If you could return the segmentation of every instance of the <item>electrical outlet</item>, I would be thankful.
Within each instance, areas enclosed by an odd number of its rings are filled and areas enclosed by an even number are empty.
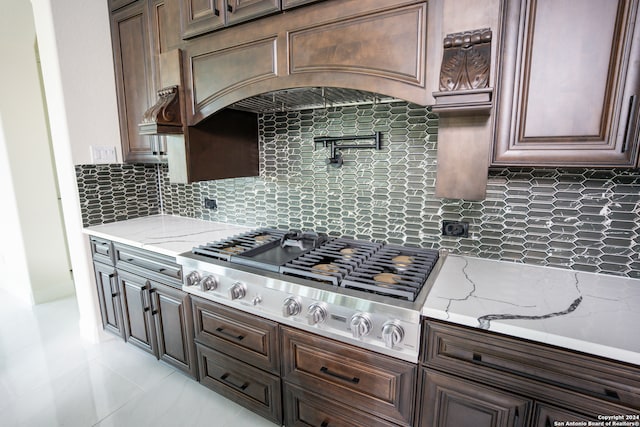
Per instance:
[[[216,199],[212,199],[206,198],[204,200],[204,207],[208,209],[215,210],[218,208]]]
[[[468,236],[468,231],[469,223],[465,221],[448,221],[444,220],[442,224],[442,236],[462,237],[467,238]]]

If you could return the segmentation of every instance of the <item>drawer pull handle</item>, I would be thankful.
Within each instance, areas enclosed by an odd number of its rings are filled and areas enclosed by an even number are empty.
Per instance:
[[[222,381],[231,386],[238,389],[244,391],[249,385],[248,381],[243,383],[244,384],[239,385],[227,379],[228,378],[230,374],[228,373],[224,373],[220,378]]]
[[[216,332],[236,340],[238,341],[242,341],[244,338],[244,336],[242,335],[235,335],[231,333],[225,331],[224,328],[218,327],[217,329],[216,327]]]
[[[360,380],[358,377],[350,377],[352,378],[336,373],[332,372],[326,367],[324,366],[319,370],[323,373],[342,380],[356,384],[358,384]]]
[[[620,398],[618,394],[615,390],[605,389],[604,392],[607,397],[612,398],[618,400],[620,400]]]
[[[473,361],[481,362],[482,360],[482,355],[477,353],[473,353]]]
[[[327,427],[329,426],[329,422],[328,420],[324,420],[321,424],[320,426],[323,427]]]

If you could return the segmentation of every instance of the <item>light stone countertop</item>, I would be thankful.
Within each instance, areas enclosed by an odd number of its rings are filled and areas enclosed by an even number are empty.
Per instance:
[[[577,271],[460,256],[449,254],[428,296],[422,311],[424,316],[495,332],[640,365],[640,280],[601,274],[585,273]]]
[[[134,219],[87,227],[83,230],[85,234],[103,238],[135,247],[149,250],[166,255],[174,257],[181,253],[190,251],[194,247],[210,242],[217,241],[248,231],[256,227],[241,226],[177,216],[165,215],[154,215]]]
[[[439,273],[422,309],[422,315],[462,325],[484,329],[516,337],[640,365],[640,280],[601,274],[585,273],[569,270],[454,255],[449,255]],[[168,215],[156,215],[84,228],[86,234],[171,256],[190,251],[192,247],[219,240],[256,228]]]

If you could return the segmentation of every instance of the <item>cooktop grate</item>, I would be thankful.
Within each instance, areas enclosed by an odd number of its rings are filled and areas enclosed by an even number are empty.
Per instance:
[[[262,245],[281,239],[286,233],[280,230],[267,228],[262,228],[237,235],[225,240],[217,242],[212,242],[193,248],[192,253],[223,260],[230,261],[231,257],[237,255],[244,253]]]
[[[386,245],[348,275],[342,281],[340,285],[344,287],[407,300],[414,301],[419,293],[437,262],[439,255],[437,250],[418,248],[413,248],[391,245]]]
[[[280,269],[281,273],[338,285],[343,278],[366,260],[374,253],[381,248],[383,244],[370,242],[353,240],[344,238],[336,238],[305,254],[289,262]]]

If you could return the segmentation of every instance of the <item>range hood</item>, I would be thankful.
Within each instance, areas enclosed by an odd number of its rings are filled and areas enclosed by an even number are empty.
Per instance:
[[[436,196],[479,201],[485,197],[491,132],[491,111],[493,106],[491,69],[494,64],[490,27],[448,34],[442,44],[443,16],[458,16],[448,9],[439,9],[437,2],[413,0],[389,0],[382,3],[372,0],[345,0],[341,2],[326,2],[263,19],[249,30],[239,25],[186,41],[178,49],[160,54],[161,100],[146,113],[150,122],[141,124],[140,131],[162,135],[182,131],[180,146],[186,157],[193,159],[203,158],[203,152],[213,150],[211,140],[218,127],[232,127],[218,115],[239,112],[249,114],[264,113],[365,104],[387,103],[400,100],[419,105],[432,105],[440,116]],[[219,158],[238,144],[228,139],[226,145],[215,146]],[[194,177],[188,172],[186,182],[219,178]],[[243,176],[256,176],[258,167],[254,165]],[[253,156],[257,144],[257,136],[251,152]],[[180,124],[171,120],[176,117],[182,118]]]
[[[265,113],[314,109],[354,105],[365,105],[385,103],[400,101],[399,99],[371,92],[353,89],[326,87],[308,87],[306,88],[296,88],[280,90],[254,96],[232,104],[230,108],[259,113]]]
[[[404,101],[400,99],[372,92],[345,88],[321,87],[306,87],[279,90],[257,95],[229,105],[227,108],[255,113],[267,113],[293,111],[356,105],[372,105]],[[142,121],[139,125],[139,134],[144,135],[165,135],[180,134],[184,133],[181,118],[179,88],[176,84],[158,91],[158,102],[145,112]]]

